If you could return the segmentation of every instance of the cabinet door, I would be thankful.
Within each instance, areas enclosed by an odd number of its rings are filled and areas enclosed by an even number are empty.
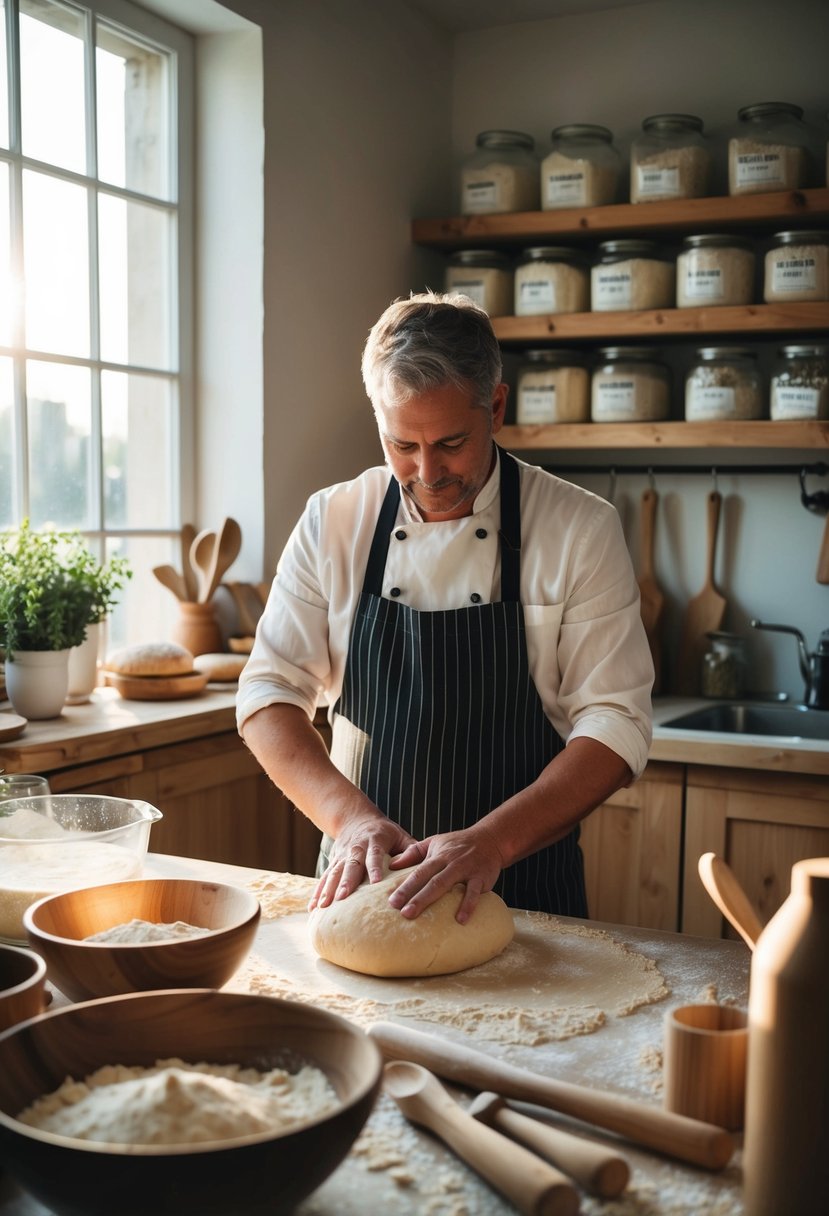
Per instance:
[[[651,763],[639,780],[630,787],[618,791],[582,823],[581,845],[584,855],[589,914],[593,920],[673,931],[678,930],[683,767],[679,765]]]
[[[682,931],[700,936],[740,938],[734,929],[726,922],[702,886],[697,867],[700,855],[712,851],[728,863],[751,901],[762,924],[766,924],[790,893],[791,865],[804,858],[829,855],[829,779],[788,774],[759,774],[745,770],[692,767],[688,768]]]

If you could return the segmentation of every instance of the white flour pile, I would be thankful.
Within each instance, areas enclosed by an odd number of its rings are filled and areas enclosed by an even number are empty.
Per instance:
[[[158,923],[134,918],[129,921],[87,936],[84,940],[91,942],[118,943],[126,944],[163,942],[190,939],[205,936],[212,930],[180,921],[169,923]]]
[[[41,1130],[94,1142],[145,1145],[185,1144],[230,1139],[279,1130],[333,1111],[340,1103],[324,1072],[308,1064],[293,1075],[279,1068],[265,1072],[236,1065],[189,1064],[179,1059],[166,1059],[149,1068],[116,1065],[102,1067],[81,1082],[68,1078],[58,1090],[37,1100],[17,1116],[19,1121]]]

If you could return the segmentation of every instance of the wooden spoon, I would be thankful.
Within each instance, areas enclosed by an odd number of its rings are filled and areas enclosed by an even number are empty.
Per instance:
[[[698,872],[705,888],[717,907],[742,937],[748,946],[753,950],[762,931],[763,927],[747,895],[734,873],[725,861],[712,852],[700,856],[698,864]]]
[[[464,1112],[429,1070],[413,1063],[397,1061],[384,1065],[383,1088],[410,1121],[428,1128],[446,1142],[462,1159],[509,1199],[518,1210],[531,1216],[576,1216],[579,1209],[578,1193],[565,1176],[529,1151]]]
[[[693,695],[699,692],[702,656],[707,633],[721,629],[727,602],[714,583],[714,571],[717,535],[722,497],[717,490],[709,492],[707,503],[707,546],[706,581],[701,591],[688,602],[680,639],[677,676],[677,690],[680,694]]]
[[[207,598],[204,593],[207,587],[207,578],[211,566],[216,540],[216,534],[211,530],[205,529],[197,534],[192,543],[190,553],[190,563],[196,575],[198,591],[197,598],[199,602],[205,602]]]
[[[665,597],[655,578],[654,559],[655,523],[658,495],[654,489],[648,488],[643,493],[641,507],[641,575],[638,581],[640,592],[640,612],[652,655],[655,673],[653,693],[659,692],[661,681],[661,641],[660,634],[665,602]]]
[[[185,601],[189,598],[184,579],[169,563],[153,567],[153,573],[158,581],[169,590],[180,600]]]
[[[186,585],[187,593],[187,599],[192,602],[196,600],[198,592],[198,580],[191,561],[191,549],[196,536],[196,530],[194,524],[182,524],[181,531],[181,550],[182,576]]]
[[[212,557],[206,576],[206,589],[202,597],[206,602],[211,599],[223,575],[236,559],[240,551],[242,542],[242,535],[240,526],[236,520],[228,517],[222,523],[214,545]]]

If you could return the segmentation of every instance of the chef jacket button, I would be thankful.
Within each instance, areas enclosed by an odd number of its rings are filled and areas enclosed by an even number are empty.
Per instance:
[[[470,597],[471,601],[476,604],[480,603],[482,598],[479,593],[472,593]]]
[[[401,589],[398,587],[392,587],[390,591],[391,597],[396,598],[401,595]]]
[[[475,532],[476,537],[480,539],[485,539],[487,536],[487,529],[480,527]]]
[[[405,540],[408,534],[402,529],[397,529],[394,534],[396,539],[400,541]]]

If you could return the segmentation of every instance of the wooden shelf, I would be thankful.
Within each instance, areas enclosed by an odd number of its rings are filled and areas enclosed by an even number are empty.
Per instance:
[[[693,422],[511,425],[503,427],[498,435],[499,444],[510,450],[521,451],[600,449],[650,449],[655,452],[675,449],[728,449],[732,451],[747,449],[798,449],[815,451],[818,456],[829,450],[829,422],[796,422],[747,421],[743,422]]]
[[[738,229],[761,229],[772,232],[778,228],[823,225],[829,215],[829,187],[798,191],[635,204],[618,204],[602,207],[413,220],[410,228],[414,243],[440,249],[452,249],[527,244],[535,240],[552,238],[578,240]]]
[[[493,331],[503,344],[518,343],[625,341],[632,339],[659,340],[734,335],[762,338],[793,333],[822,332],[829,329],[829,302],[814,303],[769,304],[638,311],[593,312],[529,316],[492,317]]]

